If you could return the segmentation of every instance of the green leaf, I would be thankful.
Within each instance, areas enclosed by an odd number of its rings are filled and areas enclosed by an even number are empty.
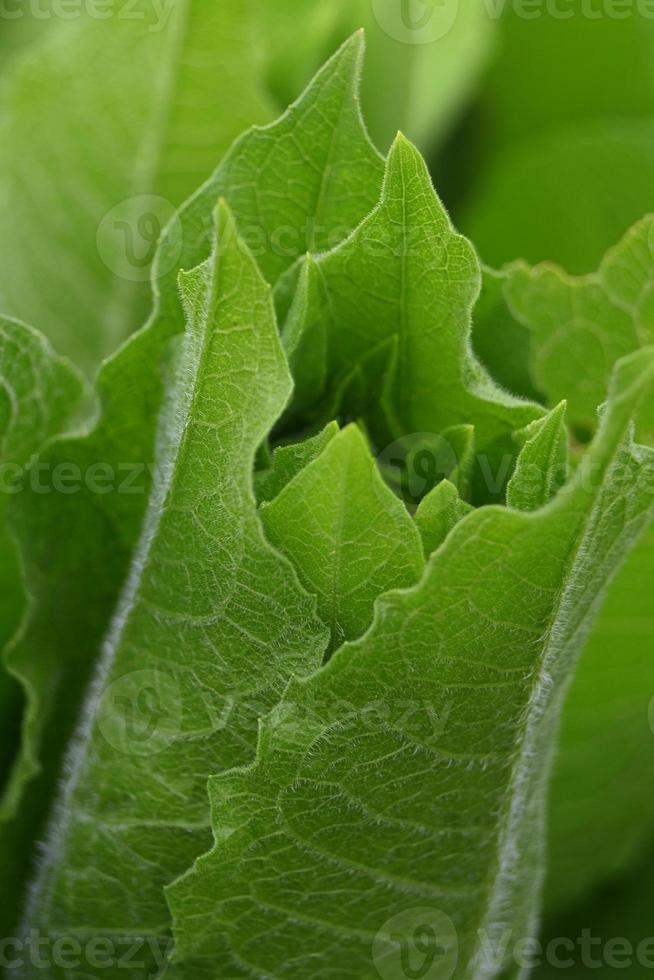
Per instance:
[[[355,425],[350,425],[332,439],[322,453],[293,479],[272,503],[260,510],[263,526],[271,542],[292,561],[305,588],[318,599],[318,613],[331,632],[330,652],[363,633],[372,620],[373,605],[378,596],[392,589],[413,585],[421,575],[424,565],[419,535],[404,505],[383,482],[364,439]]]
[[[269,238],[279,214],[300,235],[320,218],[326,235],[334,234],[346,219],[358,221],[357,209],[368,209],[366,194],[376,197],[379,189],[367,190],[370,168],[381,165],[360,124],[356,88],[363,43],[360,35],[349,40],[320,73],[299,102],[274,125],[248,132],[239,140],[217,173],[180,211],[163,236],[155,262],[155,310],[146,328],[136,335],[101,370],[97,383],[98,418],[81,438],[56,441],[38,463],[52,473],[60,465],[76,467],[82,478],[74,495],[26,493],[12,501],[13,521],[32,600],[27,619],[7,656],[28,697],[21,748],[7,791],[15,799],[24,794],[18,818],[0,834],[0,848],[6,877],[18,899],[2,911],[12,919],[19,914],[21,892],[31,862],[30,843],[41,831],[60,766],[99,654],[101,643],[126,578],[151,488],[157,418],[161,408],[166,344],[184,328],[176,278],[179,268],[193,268],[205,258],[211,247],[211,214],[221,191],[229,186],[243,226],[258,220],[257,186],[276,157],[276,210],[266,209],[260,220]],[[352,194],[321,193],[323,169],[340,165],[331,147],[360,161],[361,186],[352,174]],[[307,180],[297,179],[303,163],[310,170]],[[269,251],[258,257],[263,264]]]
[[[654,689],[654,668],[648,639],[654,627],[654,607],[651,587],[651,531],[644,536],[611,587],[605,605],[587,645],[569,693],[550,795],[550,869],[547,886],[548,909],[556,910],[576,901],[580,896],[627,866],[652,838],[654,814],[646,788],[654,778],[651,734],[646,724],[648,693]],[[654,336],[652,298],[652,217],[639,221],[618,245],[608,252],[596,273],[576,278],[549,264],[531,269],[522,264],[507,268],[502,276],[502,297],[507,319],[518,325],[529,342],[529,357],[524,363],[551,405],[568,392],[568,418],[582,437],[595,430],[594,407],[604,400],[613,363],[621,355],[651,341]],[[654,446],[654,418],[651,400],[642,404],[638,417],[638,437]],[[490,332],[487,359],[494,370],[515,335],[498,328],[493,355]]]
[[[369,212],[377,201],[383,174],[383,161],[369,140],[361,115],[359,89],[365,44],[361,31],[347,41],[318,74],[305,94],[281,119],[270,127],[256,128],[238,141],[214,176],[199,193],[203,198],[220,193],[226,196],[238,219],[239,229],[255,255],[266,278],[273,283],[305,252],[320,252],[338,245]],[[292,189],[293,194],[280,194],[280,187]]]
[[[507,963],[484,956],[483,937],[497,943],[509,923],[517,937],[532,935],[537,923],[536,897],[542,868],[543,792],[562,697],[579,645],[609,578],[654,509],[654,452],[632,445],[626,435],[635,404],[650,393],[654,380],[654,348],[620,362],[600,433],[570,486],[544,509],[528,513],[493,507],[480,509],[458,525],[431,559],[417,586],[381,597],[371,628],[360,640],[344,645],[324,668],[305,680],[292,681],[282,702],[264,722],[255,764],[211,780],[215,848],[167,891],[175,919],[177,977],[246,974],[305,978],[320,961],[335,975],[372,976],[376,968],[400,976],[400,944],[418,926],[438,928],[443,975],[497,977]]]
[[[363,91],[366,114],[374,136],[380,145],[388,146],[399,126],[427,153],[444,139],[474,93],[474,87],[493,49],[496,36],[496,18],[489,16],[487,4],[482,0],[469,0],[465,2],[429,0],[414,9],[391,0],[347,0],[351,26],[365,25],[369,39],[370,53]]]
[[[521,264],[508,270],[504,291],[513,314],[531,333],[531,372],[535,383],[553,403],[568,391],[570,420],[576,426],[587,431],[594,430],[596,408],[604,399],[613,365],[622,356],[654,341],[654,218],[647,217],[634,226],[617,246],[608,252],[596,273],[583,277],[571,277],[555,266],[545,265],[531,269]],[[645,406],[639,428],[641,437],[654,444],[654,413]]]
[[[15,495],[22,492],[27,464],[49,439],[73,423],[80,407],[83,391],[81,380],[69,364],[57,357],[43,337],[17,321],[0,316],[0,649],[4,648],[18,626],[25,602],[18,555],[6,518],[7,503]],[[20,692],[15,679],[9,676],[3,662],[0,666],[0,785],[2,787],[16,742],[16,731],[20,705]],[[6,819],[12,808],[12,802],[3,799],[0,803],[0,820]]]
[[[513,398],[494,385],[470,351],[471,310],[480,290],[480,270],[470,243],[455,233],[433,189],[425,163],[417,151],[400,134],[390,151],[380,204],[341,246],[315,260],[323,298],[316,297],[317,288],[310,291],[307,299],[315,305],[305,316],[305,338],[295,346],[295,374],[313,373],[309,353],[297,360],[300,353],[324,342],[327,353],[327,392],[334,391],[355,368],[370,376],[370,385],[380,387],[374,352],[396,343],[395,371],[390,391],[393,414],[403,433],[439,433],[452,425],[474,425],[478,453],[494,468],[511,445],[511,434],[540,414],[538,407]],[[379,444],[388,439],[377,419],[366,419]],[[341,409],[348,415],[347,398]]]
[[[149,304],[149,268],[162,226],[172,217],[175,208],[210,174],[222,154],[247,125],[270,118],[271,108],[258,89],[248,4],[243,0],[216,4],[131,4],[125,16],[116,8],[109,17],[79,16],[67,22],[59,20],[43,45],[6,75],[0,105],[0,139],[4,148],[0,165],[0,240],[4,257],[0,271],[0,305],[4,311],[38,324],[59,349],[90,371],[142,322]]]
[[[517,461],[515,469],[507,488],[507,506],[526,511],[535,510],[549,502],[568,479],[568,433],[565,423],[566,403],[562,402],[543,419],[536,420],[518,435],[525,441]]]
[[[274,500],[289,483],[311,462],[320,455],[328,444],[340,430],[337,422],[331,422],[315,436],[296,443],[280,446],[274,450],[270,467],[255,474],[255,487],[258,503],[266,503]]]
[[[75,935],[155,935],[166,945],[166,911],[162,887],[185,869],[207,840],[206,776],[249,759],[253,748],[252,705],[273,705],[287,679],[320,664],[326,635],[315,616],[315,603],[300,587],[291,566],[264,541],[257,516],[251,473],[256,450],[285,404],[292,386],[279,342],[270,292],[247,249],[237,239],[233,220],[222,203],[218,210],[216,255],[180,281],[189,326],[174,391],[166,410],[160,444],[159,471],[130,577],[108,639],[77,747],[69,759],[70,772],[30,906],[28,922],[47,931],[72,930]]]
[[[261,3],[263,31],[268,47],[266,81],[282,104],[288,103],[335,43],[349,32],[364,26],[368,42],[368,64],[363,89],[363,104],[374,140],[382,148],[390,144],[399,124],[426,152],[440,143],[471,96],[473,88],[493,46],[496,25],[482,0],[470,0],[466,4],[427,2],[424,9],[407,11],[393,0],[327,0],[317,5],[310,0],[267,0]]]
[[[482,287],[479,299],[474,309],[473,330],[473,347],[482,362],[489,370],[494,379],[509,391],[537,401],[543,401],[542,395],[536,388],[530,373],[530,334],[521,323],[516,320],[511,311],[505,293],[505,288],[508,272],[500,272],[482,267]]]
[[[443,543],[452,529],[468,514],[475,508],[460,499],[456,486],[447,480],[443,480],[427,494],[421,502],[415,514],[415,521],[421,536],[424,552],[427,558]]]

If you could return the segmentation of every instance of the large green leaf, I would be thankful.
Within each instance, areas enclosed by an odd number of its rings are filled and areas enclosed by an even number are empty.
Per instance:
[[[324,350],[327,368],[322,396],[328,407],[316,410],[331,412],[336,391],[342,412],[351,413],[347,387],[356,368],[376,393],[375,417],[366,419],[378,443],[408,433],[440,433],[452,425],[474,425],[477,453],[477,484],[489,476],[481,470],[484,461],[496,475],[497,466],[513,445],[511,435],[539,414],[539,407],[513,398],[495,385],[473,356],[468,341],[471,325],[471,310],[479,292],[481,275],[471,244],[455,233],[431,183],[425,163],[416,149],[400,134],[390,151],[380,204],[342,245],[317,259],[307,259],[309,286],[302,298],[303,307],[301,327],[292,316],[286,336],[296,376],[315,376],[315,350]],[[380,390],[379,359],[391,364],[386,389]],[[312,387],[314,402],[321,393],[317,378]],[[381,418],[380,395],[386,406],[386,425]],[[294,330],[294,342],[288,341],[288,330]]]
[[[27,618],[8,655],[14,672],[19,677],[29,699],[23,727],[23,746],[6,793],[16,800],[38,775],[22,802],[19,817],[0,832],[0,841],[7,891],[14,899],[2,906],[3,921],[13,922],[20,909],[20,895],[31,860],[30,843],[44,820],[64,750],[70,738],[109,621],[120,592],[138,536],[150,488],[156,425],[161,406],[163,361],[168,341],[183,329],[183,317],[177,289],[177,269],[195,267],[211,250],[211,212],[220,193],[226,193],[243,227],[251,229],[254,222],[264,235],[258,262],[273,273],[281,262],[270,241],[279,215],[300,252],[306,248],[305,233],[319,221],[326,239],[361,219],[378,195],[382,164],[364,133],[356,95],[363,41],[359,35],[346,44],[323,69],[298,103],[273,126],[252,130],[239,140],[219,171],[181,210],[165,233],[156,262],[156,309],[149,324],[104,366],[98,380],[98,419],[81,438],[56,441],[38,463],[53,472],[59,465],[74,466],[81,475],[78,493],[41,495],[30,491],[12,501],[13,522],[20,545],[32,602]],[[348,157],[359,163],[339,188],[330,186],[330,174],[343,171]],[[258,188],[270,179],[271,204],[259,214]],[[291,264],[295,256],[287,251],[281,258],[283,265]]]
[[[144,933],[166,942],[166,911],[162,887],[186,868],[208,839],[207,776],[249,759],[253,749],[252,709],[275,703],[287,678],[320,664],[327,636],[315,615],[315,601],[302,590],[290,565],[264,541],[251,482],[255,453],[290,395],[291,380],[279,342],[270,291],[237,233],[224,203],[217,212],[217,250],[208,262],[180,280],[189,325],[173,391],[164,414],[156,481],[130,577],[111,631],[76,747],[69,760],[70,772],[28,912],[28,923],[50,935],[71,929],[78,936],[121,935],[125,944]]]
[[[235,137],[249,124],[269,118],[270,108],[257,87],[257,65],[251,41],[250,5],[243,0],[215,4],[182,0],[170,5],[129,4],[123,16],[119,4],[108,17],[78,17],[69,21],[56,20],[44,41],[6,75],[0,101],[0,140],[4,148],[0,165],[0,238],[3,260],[0,271],[0,308],[39,325],[59,349],[90,370],[143,321],[149,299],[149,269],[160,230],[178,205],[206,178]]]
[[[532,934],[537,923],[537,892],[542,873],[543,795],[562,696],[578,649],[607,582],[654,508],[654,452],[631,444],[626,435],[636,402],[651,390],[654,379],[654,348],[621,361],[599,435],[573,482],[547,508],[527,513],[490,506],[465,517],[433,556],[419,585],[380,597],[371,629],[358,641],[345,644],[325,667],[307,679],[292,681],[281,703],[264,722],[255,764],[210,780],[216,846],[167,892],[176,920],[176,975],[182,978],[257,975],[305,978],[325,963],[331,976],[400,976],[403,956],[421,929],[434,978],[496,977],[508,963],[488,958],[484,942],[496,943],[508,927],[518,937]]]

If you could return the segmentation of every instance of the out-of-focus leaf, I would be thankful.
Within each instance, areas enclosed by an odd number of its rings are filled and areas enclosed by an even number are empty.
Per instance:
[[[597,406],[604,400],[609,376],[616,361],[627,353],[654,341],[654,218],[647,217],[636,224],[618,245],[606,254],[596,273],[580,278],[571,277],[555,266],[543,265],[532,269],[520,264],[508,270],[504,291],[512,313],[529,331],[530,371],[535,384],[554,403],[568,394],[570,421],[587,432],[594,429]],[[639,417],[639,436],[649,444],[654,444],[654,406],[644,405]]]
[[[596,268],[606,251],[644,214],[654,210],[654,189],[650,178],[654,163],[654,120],[615,121],[592,122],[546,133],[523,145],[508,149],[488,168],[479,170],[484,176],[461,213],[456,214],[460,228],[472,238],[484,261],[496,267],[519,258],[532,262],[557,261],[573,274],[589,273]]]
[[[0,100],[0,254],[0,309],[39,325],[56,346],[90,371],[144,321],[150,297],[149,271],[161,229],[188,195],[209,175],[223,153],[247,125],[270,118],[271,108],[260,89],[252,43],[250,5],[244,0],[215,3],[179,2],[157,6],[143,0],[137,4],[116,4],[109,17],[79,16],[69,21],[55,18],[44,42],[17,62],[4,78]]]
[[[4,648],[18,626],[25,602],[18,555],[6,518],[7,501],[22,491],[26,468],[32,456],[40,450],[45,442],[73,423],[81,404],[83,387],[80,379],[69,364],[57,357],[43,337],[17,321],[0,317],[0,650]],[[0,789],[4,786],[8,767],[15,749],[20,710],[20,693],[18,685],[8,672],[2,659],[0,663]],[[0,803],[0,820],[7,819],[13,808],[12,801],[5,800]],[[52,493],[51,480],[62,477],[60,473],[46,475],[44,485]]]
[[[654,783],[654,741],[647,723],[647,707],[654,685],[654,610],[652,531],[645,535],[614,582],[583,655],[568,697],[551,791],[550,830],[550,867],[547,889],[549,910],[565,906],[627,866],[654,835],[654,808],[648,788]],[[617,246],[608,252],[596,273],[574,278],[551,264],[530,268],[521,264],[506,269],[498,309],[504,304],[507,317],[528,341],[529,356],[525,363],[535,383],[552,405],[567,392],[569,422],[584,434],[595,430],[593,406],[605,400],[610,373],[616,358],[654,340],[654,220],[650,216],[638,222]],[[638,416],[638,437],[654,446],[654,400],[644,401]],[[493,356],[489,333],[486,360],[501,364],[506,341],[497,317],[497,342]]]

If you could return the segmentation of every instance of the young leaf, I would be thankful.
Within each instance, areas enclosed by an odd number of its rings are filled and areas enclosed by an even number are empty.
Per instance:
[[[350,425],[335,437],[318,457],[297,475],[270,505],[262,507],[261,518],[267,535],[273,544],[292,561],[305,588],[318,598],[318,613],[331,632],[330,652],[361,635],[371,622],[374,602],[383,592],[413,584],[419,579],[424,567],[419,535],[403,504],[383,482],[364,439],[356,426]]]
[[[105,651],[80,735],[69,761],[69,775],[28,912],[28,925],[46,931],[72,930],[76,936],[108,934],[157,936],[165,946],[167,915],[161,887],[186,868],[207,840],[206,776],[249,759],[252,751],[252,706],[274,705],[287,678],[317,666],[325,647],[325,632],[314,615],[315,602],[301,589],[290,564],[264,542],[251,484],[255,453],[290,395],[291,383],[278,338],[270,291],[238,235],[225,204],[217,210],[216,255],[180,282],[189,324],[174,393],[164,415],[159,477],[152,494],[139,549]]]
[[[507,505],[524,511],[536,510],[550,501],[567,481],[568,473],[568,433],[565,423],[566,402],[562,402],[543,419],[536,420],[518,435],[523,438],[524,444],[511,479],[507,487]]]
[[[0,237],[3,259],[0,269],[0,305],[3,310],[39,325],[56,346],[90,371],[144,321],[150,297],[148,272],[163,223],[209,173],[233,140],[251,123],[267,120],[272,113],[257,84],[257,64],[252,52],[249,4],[242,0],[213,4],[151,4],[140,0],[123,13],[117,8],[109,18],[89,16],[59,22],[43,44],[6,76],[0,106],[0,139],[4,148],[0,165]]]
[[[415,516],[415,521],[421,536],[424,552],[427,559],[444,542],[450,532],[459,522],[462,518],[473,511],[474,507],[460,499],[456,486],[447,480],[443,480],[425,496],[418,507]]]
[[[336,974],[370,976],[378,966],[398,972],[403,929],[438,925],[440,952],[456,977],[498,978],[507,962],[488,958],[479,936],[496,945],[507,926],[517,938],[532,935],[537,923],[537,892],[542,871],[543,793],[562,695],[580,643],[608,579],[654,509],[654,452],[633,445],[626,437],[634,406],[654,385],[654,348],[620,362],[599,435],[571,485],[544,509],[531,513],[484,507],[454,529],[416,587],[381,597],[371,629],[357,642],[344,645],[325,667],[307,679],[291,682],[282,702],[264,723],[255,764],[210,781],[216,842],[213,851],[168,890],[177,944],[175,977],[252,974],[304,978],[320,959]]]
[[[332,391],[356,366],[365,374],[375,362],[369,360],[371,352],[396,339],[397,347],[391,395],[393,412],[403,432],[439,433],[451,425],[474,424],[478,453],[487,455],[494,466],[505,453],[513,432],[541,414],[538,407],[510,397],[494,385],[470,351],[471,310],[480,289],[480,270],[470,243],[454,232],[445,211],[436,196],[424,160],[401,135],[390,150],[380,205],[338,249],[316,259],[324,297],[306,317],[308,334],[304,348],[324,337],[327,351],[327,382]],[[377,440],[385,440],[377,420],[367,420]],[[294,368],[300,375],[302,363]],[[379,385],[374,375],[370,383]]]
[[[281,446],[274,450],[270,467],[267,469],[255,474],[255,487],[258,503],[266,503],[274,500],[289,483],[311,462],[321,454],[324,449],[340,430],[337,422],[332,422],[315,436],[296,443]]]

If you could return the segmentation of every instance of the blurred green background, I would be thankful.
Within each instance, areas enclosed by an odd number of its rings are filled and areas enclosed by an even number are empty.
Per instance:
[[[146,319],[150,302],[148,267],[158,231],[139,222],[138,205],[146,201],[161,225],[212,170],[235,137],[251,123],[265,123],[280,113],[342,39],[362,25],[367,29],[368,55],[364,78],[364,112],[376,144],[384,153],[398,127],[419,144],[429,159],[436,186],[456,225],[474,241],[483,262],[496,269],[520,257],[532,263],[554,261],[576,275],[593,273],[603,256],[635,221],[654,209],[654,3],[638,0],[325,0],[165,0],[127,4],[122,0],[0,0],[0,310],[32,323],[89,373]],[[550,803],[550,865],[542,940],[565,939],[555,950],[567,966],[544,963],[535,976],[604,976],[617,971],[636,980],[654,971],[654,911],[654,736],[649,708],[654,691],[654,537],[650,531],[614,584],[568,696]],[[530,389],[528,357],[515,322],[499,307],[493,329],[511,331],[516,345],[516,388]],[[120,248],[129,244],[143,256],[141,276],[122,276]],[[118,242],[106,233],[118,214],[130,236]],[[492,370],[493,342],[479,351]],[[593,955],[578,941],[590,929]]]

